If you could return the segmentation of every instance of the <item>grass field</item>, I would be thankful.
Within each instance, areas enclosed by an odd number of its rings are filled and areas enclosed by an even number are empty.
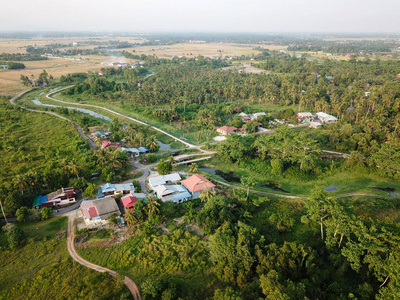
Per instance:
[[[105,299],[117,299],[124,294],[126,300],[130,298],[127,288],[107,274],[101,274],[72,262],[67,251],[66,243],[67,217],[55,217],[44,221],[23,223],[19,226],[26,232],[26,240],[24,244],[13,251],[0,248],[0,299],[65,299],[92,298],[94,292],[100,299],[102,294]],[[101,291],[96,291],[95,282],[102,285]],[[4,232],[0,230],[0,241],[5,241]],[[65,232],[62,237],[54,237],[57,232]]]

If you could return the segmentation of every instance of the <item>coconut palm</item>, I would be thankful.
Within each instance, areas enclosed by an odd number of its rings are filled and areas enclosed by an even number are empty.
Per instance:
[[[200,195],[199,197],[202,202],[208,202],[211,198],[215,196],[215,192],[210,188],[206,188],[208,189],[203,190]]]
[[[79,178],[79,174],[78,161],[77,163],[76,159],[71,159],[71,160],[67,162],[68,163],[64,166],[64,170],[65,170],[71,174],[76,175],[78,179]]]
[[[97,158],[97,163],[101,165],[102,167],[108,163],[110,154],[110,151],[105,149],[99,149],[95,151],[95,155]]]
[[[199,171],[199,170],[195,163],[193,163],[190,165],[189,172],[192,173],[198,173]]]
[[[20,175],[18,175],[14,178],[13,183],[15,188],[19,190],[23,194],[25,190],[29,188],[29,184],[28,179],[27,177]]]
[[[148,196],[146,197],[147,207],[146,207],[148,215],[158,214],[160,212],[159,205],[160,207],[160,203],[158,201],[157,197],[153,195],[154,196]]]
[[[124,216],[124,218],[128,225],[129,226],[135,225],[140,220],[138,220],[136,215],[133,211],[129,210]]]
[[[147,147],[153,152],[157,150],[159,146],[158,145],[156,141],[156,137],[153,135],[154,136],[150,136],[147,140],[146,147]]]

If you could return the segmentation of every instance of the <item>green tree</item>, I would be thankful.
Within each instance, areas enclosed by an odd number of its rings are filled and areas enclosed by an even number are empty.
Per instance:
[[[18,221],[21,222],[26,222],[28,220],[31,213],[29,209],[27,207],[23,206],[16,211],[16,216]]]
[[[206,189],[201,192],[199,197],[202,202],[207,202],[215,196],[215,192],[210,188],[208,188]]]
[[[98,194],[98,191],[99,189],[97,185],[93,183],[89,183],[87,187],[84,192],[84,196],[87,197],[92,197]]]
[[[161,175],[166,175],[172,172],[172,166],[171,162],[162,160],[160,160],[157,166],[157,172]]]
[[[153,152],[157,151],[159,147],[158,143],[156,142],[156,138],[155,136],[151,136],[147,139],[146,146],[147,147]]]
[[[147,205],[147,213],[149,216],[155,214],[159,214],[160,210],[160,204],[156,196],[148,196],[146,197]]]
[[[52,208],[43,207],[42,209],[41,207],[40,215],[42,220],[46,220],[46,219],[50,218],[53,213],[53,212]]]
[[[3,227],[3,231],[4,229],[6,231],[6,235],[9,247],[12,249],[16,248],[23,240],[25,236],[24,232],[17,226],[14,224],[9,223]]]

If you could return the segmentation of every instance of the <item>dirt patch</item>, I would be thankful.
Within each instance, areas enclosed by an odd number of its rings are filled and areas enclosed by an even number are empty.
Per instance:
[[[226,67],[222,69],[225,70],[236,70],[240,73],[242,72],[247,73],[260,74],[264,73],[265,74],[270,74],[265,70],[259,69],[249,64],[245,64],[245,65],[236,66]]]

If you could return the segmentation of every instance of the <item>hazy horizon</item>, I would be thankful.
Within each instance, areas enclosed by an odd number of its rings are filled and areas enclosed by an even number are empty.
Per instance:
[[[400,32],[400,19],[397,14],[400,9],[400,1],[388,0],[384,1],[368,0],[355,0],[348,2],[344,0],[330,1],[304,0],[297,1],[283,0],[262,1],[258,0],[245,1],[241,0],[221,0],[217,1],[203,0],[192,2],[180,0],[163,1],[159,0],[136,1],[118,0],[113,2],[102,0],[88,0],[84,2],[74,0],[64,3],[47,0],[30,1],[26,0],[16,0],[6,4],[8,13],[3,15],[0,21],[0,31],[5,32],[25,31],[74,32],[135,32],[152,33],[156,32],[233,33],[353,33],[383,34]]]

